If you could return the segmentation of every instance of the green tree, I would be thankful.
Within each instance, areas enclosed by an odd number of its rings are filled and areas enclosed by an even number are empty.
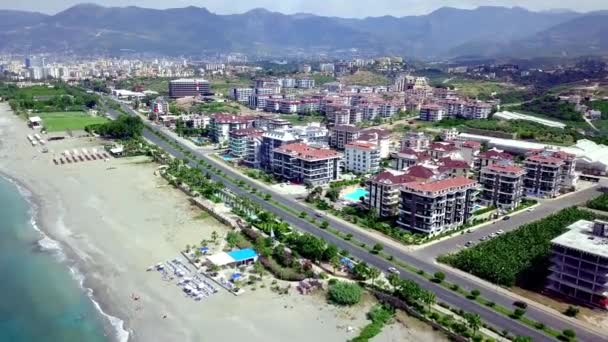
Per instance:
[[[327,190],[325,197],[327,197],[330,201],[335,202],[338,200],[340,191],[336,188],[329,188],[331,189]]]
[[[368,280],[370,277],[370,267],[364,262],[359,262],[353,267],[352,271],[355,278],[361,280]]]
[[[334,258],[338,256],[338,254],[339,250],[338,250],[337,246],[333,245],[334,244],[329,244],[325,249],[323,252],[322,256],[322,260],[325,261],[329,261]]]
[[[327,221],[323,221],[322,223],[321,221],[320,228],[325,229],[327,229],[329,226],[329,222]]]
[[[213,242],[217,242],[216,241],[218,237],[218,233],[215,231],[213,231],[211,235],[211,238]]]
[[[229,247],[232,248],[236,247],[238,242],[238,233],[234,232],[228,232],[226,236],[226,241]]]
[[[428,310],[430,311],[432,305],[435,304],[436,300],[436,294],[430,291],[424,291],[421,295],[421,301],[426,305]]]

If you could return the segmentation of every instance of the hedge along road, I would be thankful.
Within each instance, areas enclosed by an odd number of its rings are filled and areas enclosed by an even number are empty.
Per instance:
[[[378,256],[371,253],[339,238],[327,231],[321,229],[295,214],[261,199],[261,198],[242,189],[233,183],[232,179],[238,179],[255,188],[260,187],[247,177],[234,171],[216,160],[185,145],[181,147],[194,154],[197,158],[202,159],[218,168],[230,178],[224,178],[212,173],[212,179],[223,182],[227,188],[239,195],[247,197],[260,204],[262,208],[282,218],[295,228],[315,235],[348,251],[353,256],[383,270],[394,265]],[[500,330],[504,329],[509,330],[512,334],[532,337],[534,341],[554,341],[553,338],[517,320],[511,319],[489,308],[429,281],[398,266],[401,271],[401,277],[419,282],[426,288],[436,293],[438,301],[442,301],[454,307],[480,314],[486,322]],[[580,341],[608,341],[608,337],[587,329],[568,320],[564,317],[537,308],[533,306],[529,306],[525,317],[541,322],[550,327],[561,330],[569,328],[575,330]],[[512,303],[518,299],[497,291],[495,286],[477,282],[464,277],[455,272],[441,269],[447,275],[446,281],[458,284],[465,290],[479,289],[485,299],[508,308],[512,308]],[[413,267],[431,274],[440,270],[431,262],[420,260],[411,255],[388,245],[384,247],[384,252]],[[378,241],[361,232],[361,228],[355,227],[328,216],[323,218],[329,222],[330,226],[345,234],[352,234],[354,239],[371,247]],[[144,137],[178,158],[185,158],[184,154],[160,138],[150,130],[166,136],[167,135],[151,124],[146,122],[146,129],[143,133]],[[311,208],[284,197],[270,190],[265,190],[272,195],[274,200],[286,207],[298,212],[305,212],[310,216],[315,215],[315,211]],[[132,115],[137,115],[129,108],[123,105],[123,110]],[[111,110],[112,117],[120,114]],[[194,162],[190,164],[194,167],[199,168]]]

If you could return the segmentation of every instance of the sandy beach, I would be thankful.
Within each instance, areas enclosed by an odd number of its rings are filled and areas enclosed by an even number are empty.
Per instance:
[[[322,295],[304,296],[294,293],[284,296],[272,293],[267,286],[237,297],[224,291],[198,302],[184,296],[174,283],[163,281],[157,272],[146,272],[147,266],[176,257],[186,244],[193,244],[209,238],[214,230],[222,237],[228,229],[213,218],[200,218],[201,211],[189,204],[185,195],[170,186],[154,173],[158,165],[140,157],[90,161],[56,166],[52,160],[54,154],[67,149],[100,147],[103,143],[90,138],[72,138],[48,143],[49,153],[43,153],[27,141],[26,136],[33,133],[20,118],[13,115],[6,103],[0,103],[0,172],[16,180],[32,192],[39,208],[38,217],[40,228],[64,249],[71,266],[84,276],[84,286],[90,289],[104,312],[123,321],[129,341],[289,341],[345,341],[355,336],[358,329],[367,324],[365,316],[370,303],[347,309],[327,305]],[[414,319],[406,317],[388,328],[374,341],[445,341],[444,337]],[[108,333],[116,337],[115,327],[108,326]],[[348,325],[356,330],[348,333]],[[272,278],[266,276],[268,286]]]

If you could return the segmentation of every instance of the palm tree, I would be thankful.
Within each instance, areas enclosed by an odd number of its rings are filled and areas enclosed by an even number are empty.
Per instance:
[[[378,277],[380,277],[381,273],[380,270],[374,267],[370,267],[369,272],[369,276],[372,281],[372,285],[375,285],[375,282]]]
[[[430,291],[424,291],[421,295],[421,299],[423,303],[427,305],[427,309],[430,311],[432,305],[435,304],[436,300],[436,294]]]
[[[466,313],[465,312],[464,317],[467,322],[467,324],[472,331],[473,329],[473,336],[475,336],[481,325],[481,318],[479,314],[473,313]]]
[[[218,237],[218,233],[215,231],[213,231],[211,235],[211,239],[213,240],[214,243],[216,241]]]
[[[333,269],[334,274],[335,274],[337,269],[341,266],[340,259],[337,255],[333,257],[332,257],[330,261],[331,264]]]

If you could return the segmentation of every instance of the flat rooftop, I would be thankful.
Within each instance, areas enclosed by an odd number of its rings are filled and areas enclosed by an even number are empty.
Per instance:
[[[570,229],[565,233],[552,240],[551,243],[554,244],[588,253],[606,258],[608,258],[608,238],[603,238],[592,234],[594,224],[592,221],[580,220],[567,227]]]

